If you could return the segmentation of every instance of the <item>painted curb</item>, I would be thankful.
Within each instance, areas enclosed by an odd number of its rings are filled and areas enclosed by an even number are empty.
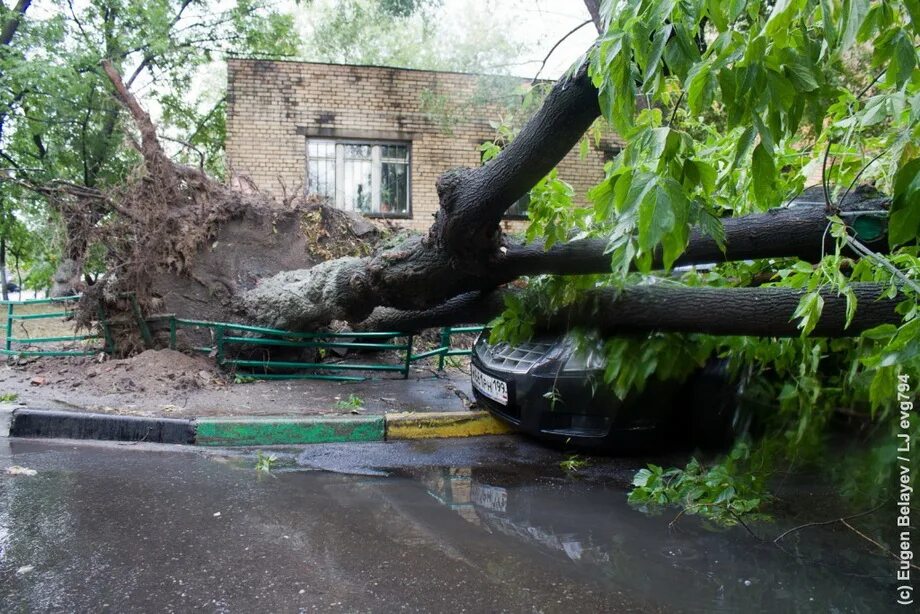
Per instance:
[[[229,417],[185,419],[146,417],[20,408],[14,409],[0,407],[0,436],[5,436],[7,423],[9,437],[88,439],[214,446],[248,446],[354,442],[381,442],[387,440],[403,440],[501,435],[515,432],[512,428],[484,411],[466,412],[410,412],[363,416],[335,415],[300,417]]]
[[[9,431],[11,437],[87,439],[126,441],[142,441],[154,443],[190,444],[195,442],[195,424],[190,420],[131,416],[30,409],[17,409],[12,412],[12,420]]]
[[[223,418],[204,418],[197,420],[197,444],[208,446],[227,446],[304,444],[342,442],[363,442],[384,441],[385,427],[384,416],[316,416],[304,418],[247,418],[243,417]]]
[[[386,414],[386,440],[464,437],[507,434],[513,432],[512,428],[484,411],[456,412],[392,413]]]

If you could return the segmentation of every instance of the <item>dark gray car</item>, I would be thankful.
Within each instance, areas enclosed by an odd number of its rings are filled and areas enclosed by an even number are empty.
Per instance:
[[[524,432],[544,439],[619,454],[633,454],[662,448],[671,445],[697,446],[709,448],[727,446],[737,434],[747,429],[747,422],[740,411],[740,384],[729,377],[724,362],[712,360],[683,383],[654,380],[648,382],[644,390],[621,401],[604,381],[605,358],[600,341],[577,343],[575,337],[539,337],[518,345],[488,343],[488,332],[483,332],[474,344],[471,369],[472,385],[477,402],[497,417]]]

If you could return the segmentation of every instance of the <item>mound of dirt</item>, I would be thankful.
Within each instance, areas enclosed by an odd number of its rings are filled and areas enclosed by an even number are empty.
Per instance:
[[[226,384],[226,377],[214,363],[213,359],[202,356],[192,356],[170,349],[148,350],[129,358],[86,365],[83,375],[85,384],[104,392],[142,392],[155,395],[168,394],[177,390],[192,390],[204,388],[218,388]]]

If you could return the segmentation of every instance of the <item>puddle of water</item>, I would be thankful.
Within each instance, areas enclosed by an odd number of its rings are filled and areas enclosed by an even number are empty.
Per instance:
[[[783,550],[769,541],[759,542],[741,528],[726,529],[708,525],[696,518],[684,517],[677,525],[670,524],[676,513],[669,510],[658,516],[646,516],[626,504],[626,489],[570,480],[566,481],[522,479],[514,466],[495,467],[432,467],[400,471],[404,478],[418,481],[432,499],[470,523],[469,532],[501,535],[526,544],[607,588],[678,611],[725,612],[776,612],[799,611],[876,612],[894,609],[894,565],[887,559],[867,553],[851,532],[825,527],[784,544]],[[780,532],[772,522],[753,527],[772,537]]]
[[[623,479],[634,471],[634,462],[593,460],[592,469],[572,478],[557,467],[562,455],[534,447],[482,442],[444,443],[437,447],[412,445],[314,446],[307,450],[277,450],[280,469],[267,474],[255,472],[256,452],[167,453],[135,448],[17,443],[0,455],[0,462],[36,468],[38,476],[0,479],[0,604],[11,604],[10,610],[89,611],[108,603],[116,611],[183,611],[194,608],[216,611],[297,611],[301,609],[471,611],[881,612],[894,607],[894,563],[869,551],[864,542],[842,527],[814,527],[784,539],[785,550],[755,540],[742,529],[716,530],[687,515],[671,527],[674,511],[650,517],[628,507]],[[773,536],[801,520],[780,518],[777,523],[751,527],[759,534]],[[876,536],[875,516],[858,519],[859,527]],[[815,498],[801,497],[799,507],[814,506]],[[825,513],[814,508],[800,522]]]

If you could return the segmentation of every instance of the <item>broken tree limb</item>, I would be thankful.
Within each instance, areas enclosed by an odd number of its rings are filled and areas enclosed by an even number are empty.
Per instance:
[[[823,203],[808,199],[818,187],[807,190],[791,207],[777,208],[761,214],[753,214],[722,220],[725,233],[725,251],[721,249],[715,239],[693,228],[686,250],[672,265],[677,266],[757,259],[795,257],[807,262],[818,262],[822,256],[834,252],[836,239],[828,232],[829,221]],[[497,264],[511,279],[521,276],[549,273],[562,275],[604,273],[610,271],[610,254],[606,252],[607,241],[603,239],[583,239],[555,245],[546,251],[542,242],[511,245]],[[843,211],[885,215],[891,200],[871,189],[860,189],[849,195]],[[887,232],[869,241],[872,250],[883,253],[888,251]],[[660,253],[653,261],[653,267],[661,267]]]
[[[627,287],[621,290],[602,289],[586,292],[578,301],[539,323],[542,328],[552,331],[562,331],[575,327],[590,327],[605,335],[627,335],[656,332],[695,333],[730,336],[793,337],[802,334],[793,315],[806,290],[777,287],[733,288],[687,287],[664,283]],[[455,298],[434,309],[414,312],[379,309],[362,326],[384,330],[412,330],[474,322],[485,322],[500,314],[504,307],[504,295],[520,290],[498,290],[490,293],[471,293]],[[824,303],[822,315],[811,335],[822,337],[839,337],[856,336],[868,329],[885,323],[900,324],[901,316],[894,310],[901,299],[879,298],[887,287],[879,284],[859,283],[850,285],[859,300],[853,321],[846,327],[846,298],[831,291],[821,292]]]

